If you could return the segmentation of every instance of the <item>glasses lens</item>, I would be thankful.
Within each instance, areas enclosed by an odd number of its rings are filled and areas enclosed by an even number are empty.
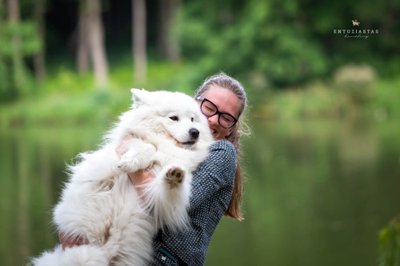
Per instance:
[[[226,128],[230,128],[231,127],[236,123],[236,119],[230,115],[228,114],[221,114],[219,118],[219,123],[222,127]]]
[[[217,107],[212,103],[206,100],[204,100],[201,106],[201,110],[205,116],[211,116],[217,113]]]
[[[215,116],[213,115],[218,114],[218,124],[224,128],[230,128],[234,126],[237,121],[233,116],[227,113],[223,113],[219,112],[217,106],[213,103],[207,99],[203,99],[203,101],[201,104],[201,110],[204,115],[208,117]]]

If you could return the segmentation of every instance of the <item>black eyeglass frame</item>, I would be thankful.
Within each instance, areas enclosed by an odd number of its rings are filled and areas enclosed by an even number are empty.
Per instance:
[[[211,101],[204,97],[200,96],[199,96],[195,98],[197,99],[195,100],[201,101],[200,105],[200,109],[203,114],[207,117],[211,117],[217,114],[218,114],[218,124],[222,127],[226,129],[228,129],[234,127],[238,121],[239,120],[232,115],[228,113],[219,111],[217,106]],[[210,104],[214,107],[215,107],[215,113],[208,115],[203,112],[203,105],[206,101],[207,102]],[[221,119],[221,115],[224,115],[229,117],[233,119],[233,123],[231,126],[227,127],[221,124],[220,119]]]

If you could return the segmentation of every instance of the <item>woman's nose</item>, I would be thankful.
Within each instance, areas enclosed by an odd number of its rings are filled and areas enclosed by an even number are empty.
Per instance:
[[[218,116],[216,113],[215,115],[208,117],[208,120],[210,124],[214,125],[218,125]]]

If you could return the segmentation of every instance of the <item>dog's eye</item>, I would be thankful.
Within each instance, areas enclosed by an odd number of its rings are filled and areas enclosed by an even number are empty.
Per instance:
[[[194,118],[192,116],[191,118],[191,122],[194,122]]]
[[[178,116],[170,116],[169,118],[174,121],[178,121],[179,120]]]

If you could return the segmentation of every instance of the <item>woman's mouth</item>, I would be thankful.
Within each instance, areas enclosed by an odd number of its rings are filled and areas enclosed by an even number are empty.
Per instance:
[[[214,129],[211,129],[211,132],[214,138],[217,138],[218,136],[218,131]]]

